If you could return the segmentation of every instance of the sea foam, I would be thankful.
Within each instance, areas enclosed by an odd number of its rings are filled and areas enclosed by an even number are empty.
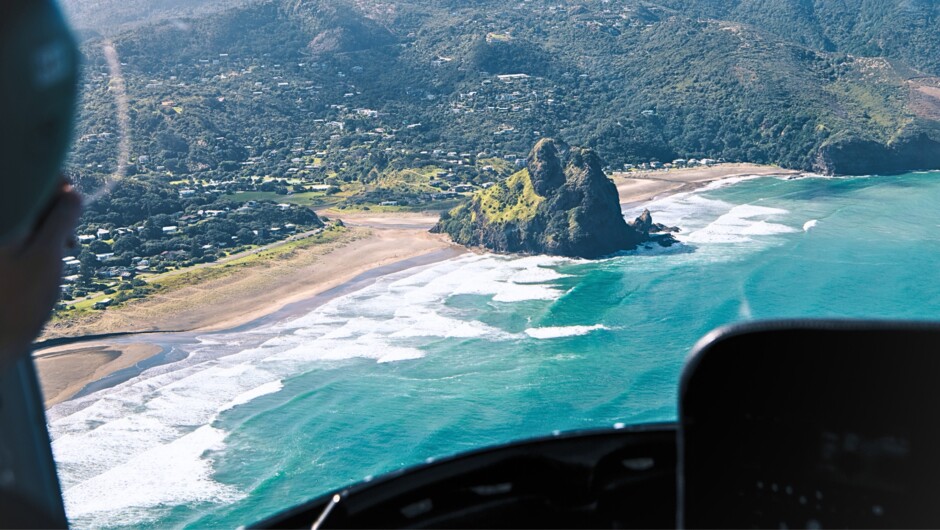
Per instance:
[[[244,331],[207,335],[186,346],[183,359],[152,368],[128,381],[50,409],[50,428],[70,517],[77,526],[111,525],[119,512],[121,525],[147,521],[165,506],[230,502],[246,493],[213,479],[212,451],[226,451],[226,432],[218,426],[219,415],[283,390],[286,380],[316,369],[323,369],[364,359],[380,365],[415,361],[426,356],[425,345],[445,339],[518,340],[520,336],[475,320],[446,304],[451,297],[476,295],[500,304],[543,301],[550,304],[566,294],[554,282],[568,277],[554,268],[574,261],[561,258],[537,257],[513,258],[490,255],[470,255],[378,278],[374,284],[331,300],[297,318]],[[564,328],[535,328],[527,336],[540,338],[584,334],[600,327],[576,327]]]
[[[525,334],[536,339],[551,339],[586,335],[594,331],[610,329],[603,325],[595,325],[591,326],[567,326],[549,327],[529,328],[525,330]]]
[[[198,502],[229,503],[244,496],[233,488],[214,481],[210,478],[212,472],[211,461],[203,457],[205,451],[222,449],[225,432],[208,426],[203,426],[167,444],[157,446],[137,454],[125,463],[113,467],[64,491],[67,512],[71,520],[82,520],[92,515],[100,515],[111,526],[138,524],[156,516],[155,508]]]
[[[688,234],[683,240],[695,243],[740,243],[752,241],[756,237],[791,233],[797,231],[786,225],[771,222],[767,219],[787,214],[788,210],[746,204],[736,206],[705,227]]]

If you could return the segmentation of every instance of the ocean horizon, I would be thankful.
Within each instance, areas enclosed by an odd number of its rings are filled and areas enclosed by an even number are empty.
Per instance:
[[[77,528],[228,528],[250,523],[350,483],[424,461],[490,445],[563,431],[675,420],[678,377],[689,349],[710,330],[734,322],[776,318],[880,318],[927,320],[940,318],[940,286],[930,281],[940,257],[940,226],[934,206],[940,202],[940,171],[876,177],[747,177],[728,180],[624,209],[627,220],[650,208],[656,222],[680,227],[679,244],[665,249],[653,244],[601,260],[468,253],[441,261],[414,262],[373,273],[314,303],[238,329],[188,336],[167,344],[160,362],[138,373],[128,373],[48,410],[49,426],[70,522]],[[161,341],[160,336],[137,336],[134,341]]]

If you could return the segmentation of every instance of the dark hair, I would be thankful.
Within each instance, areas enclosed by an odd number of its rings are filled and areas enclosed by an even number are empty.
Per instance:
[[[0,196],[0,240],[24,233],[46,205],[59,181],[59,172],[70,142],[77,88],[79,56],[75,41],[55,0],[0,0],[0,160],[4,160],[0,175],[4,191]]]
[[[2,0],[0,3],[0,32],[5,31],[17,18],[25,9],[31,0]],[[50,0],[35,0],[37,3]]]

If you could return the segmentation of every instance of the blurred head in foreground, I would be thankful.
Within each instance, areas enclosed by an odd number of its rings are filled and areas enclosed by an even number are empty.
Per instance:
[[[0,5],[0,244],[26,235],[49,204],[60,180],[59,172],[70,142],[75,104],[78,73],[78,55],[74,40],[56,4],[50,0],[4,0]]]
[[[78,54],[75,42],[56,4],[50,0],[1,0],[0,5],[0,374],[29,351],[59,296],[63,257],[80,212],[80,198],[59,173],[70,142],[78,74]]]

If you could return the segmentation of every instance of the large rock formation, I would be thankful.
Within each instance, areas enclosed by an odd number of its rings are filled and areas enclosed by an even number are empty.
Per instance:
[[[922,132],[915,134],[902,136],[888,145],[869,140],[852,139],[827,143],[817,153],[813,167],[814,171],[824,174],[851,175],[898,173],[919,170],[930,170],[940,168],[940,141],[931,138],[928,134]]]
[[[469,246],[482,246],[498,252],[510,252],[559,255],[573,257],[594,258],[633,248],[645,241],[656,239],[667,245],[675,241],[668,235],[650,236],[650,231],[657,231],[660,227],[652,222],[648,212],[644,213],[645,225],[639,228],[626,222],[621,211],[617,189],[601,168],[601,162],[592,150],[573,147],[560,152],[554,140],[543,139],[531,150],[526,168],[516,173],[503,182],[476,193],[470,202],[443,214],[434,231],[449,234],[455,242]]]

